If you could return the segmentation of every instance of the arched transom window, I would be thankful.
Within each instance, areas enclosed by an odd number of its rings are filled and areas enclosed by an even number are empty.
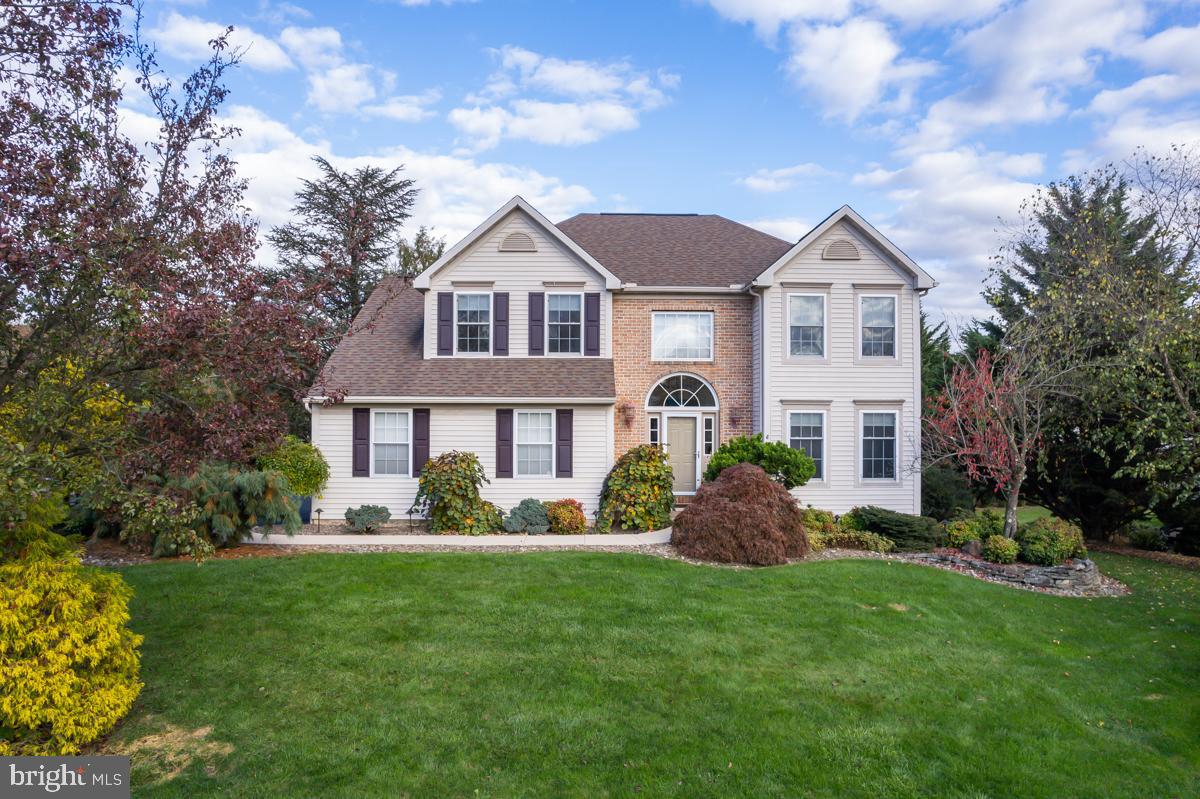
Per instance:
[[[669,408],[678,407],[716,409],[717,405],[716,398],[710,386],[702,380],[694,376],[681,374],[669,376],[660,382],[651,392],[647,404],[649,408]]]

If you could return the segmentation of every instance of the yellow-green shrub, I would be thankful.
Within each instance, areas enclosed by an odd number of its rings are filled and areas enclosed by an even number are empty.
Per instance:
[[[659,446],[641,445],[631,449],[620,457],[606,478],[601,491],[596,527],[599,532],[609,532],[614,524],[626,529],[654,530],[669,526],[674,502],[672,471],[664,452]]]
[[[1016,561],[1019,550],[1019,546],[1016,541],[1001,535],[991,535],[984,541],[983,552],[984,558],[989,561],[1002,564],[1010,564]]]
[[[133,592],[118,575],[82,566],[78,558],[35,553],[29,558],[0,565],[0,727],[4,730],[0,745],[0,755],[69,755],[109,731],[128,711],[140,691],[138,647],[142,639],[128,629],[128,602]]]

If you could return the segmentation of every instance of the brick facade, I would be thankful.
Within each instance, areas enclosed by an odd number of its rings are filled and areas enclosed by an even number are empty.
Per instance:
[[[657,382],[668,375],[682,372],[697,375],[708,381],[716,392],[719,406],[718,441],[752,433],[752,297],[748,295],[649,295],[616,293],[613,298],[613,353],[616,394],[615,431],[616,457],[648,440],[646,405],[647,395]],[[653,311],[712,311],[714,316],[714,359],[710,362],[655,362],[651,355],[652,315]],[[632,411],[632,422],[627,421]]]

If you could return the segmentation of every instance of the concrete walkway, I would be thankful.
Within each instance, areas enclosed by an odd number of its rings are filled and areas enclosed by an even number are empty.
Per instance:
[[[479,536],[412,534],[369,534],[361,535],[345,534],[323,535],[299,534],[290,537],[284,533],[265,535],[257,531],[246,543],[291,546],[355,547],[366,546],[429,546],[467,549],[481,547],[541,547],[549,549],[568,547],[634,547],[646,545],[668,543],[671,536],[671,527],[661,530],[643,533],[624,533],[581,535],[486,535]]]

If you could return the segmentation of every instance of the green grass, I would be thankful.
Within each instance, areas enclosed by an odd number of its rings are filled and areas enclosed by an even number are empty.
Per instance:
[[[1049,517],[1053,515],[1052,511],[1044,507],[1033,505],[1035,506],[1024,506],[1018,507],[1017,515],[1018,524],[1025,524],[1036,520],[1040,518]]]
[[[200,754],[174,779],[153,783],[154,768],[139,758],[134,769],[135,796],[505,797],[712,796],[787,797],[1192,797],[1200,794],[1200,574],[1146,561],[1099,554],[1100,565],[1136,589],[1129,598],[1080,600],[1017,591],[926,567],[881,561],[835,561],[747,571],[699,567],[644,556],[590,553],[325,555],[132,567],[123,571],[136,590],[133,626],[142,633],[145,691],[109,744],[116,747],[171,726],[190,731],[211,726],[206,742],[228,745],[228,755]]]

